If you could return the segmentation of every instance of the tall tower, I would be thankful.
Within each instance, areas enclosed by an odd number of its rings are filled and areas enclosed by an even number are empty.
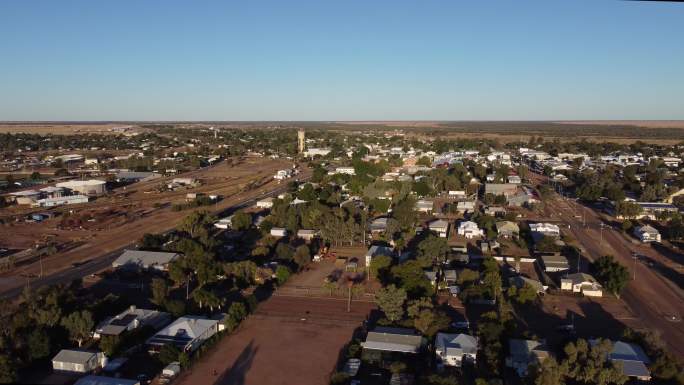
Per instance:
[[[298,132],[298,150],[301,155],[305,150],[305,132],[303,128],[300,128]]]

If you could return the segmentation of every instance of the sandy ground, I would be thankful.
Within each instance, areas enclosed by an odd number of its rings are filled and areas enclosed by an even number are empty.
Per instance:
[[[100,134],[115,134],[119,133],[111,130],[115,128],[129,127],[134,128],[134,125],[122,123],[90,123],[68,124],[55,122],[55,123],[48,122],[42,123],[20,122],[22,123],[0,123],[0,133],[24,133],[39,134],[43,135],[48,134],[56,134],[60,135],[93,133]],[[130,131],[142,131],[139,129],[133,129]]]
[[[374,306],[373,302],[353,301],[351,312],[346,313],[346,301],[342,299],[296,296],[275,295],[259,305],[257,312],[245,320],[238,331],[222,340],[218,345],[178,379],[175,383],[183,385],[205,384],[238,385],[324,385],[329,383],[329,376],[335,369],[341,351],[351,339],[356,328],[361,326]],[[310,282],[306,275],[320,275],[317,269],[300,275],[296,281],[288,283],[284,288],[303,282]]]

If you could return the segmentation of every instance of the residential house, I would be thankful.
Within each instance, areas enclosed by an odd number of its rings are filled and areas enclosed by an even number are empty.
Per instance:
[[[453,285],[457,282],[458,278],[458,275],[456,270],[452,269],[446,269],[448,270],[444,270],[444,279],[448,286],[449,285]]]
[[[498,206],[487,206],[484,210],[485,215],[487,215],[495,217],[502,217],[506,215],[506,210],[504,207]]]
[[[272,197],[269,197],[258,200],[256,203],[256,208],[268,209],[272,208],[274,199]]]
[[[515,175],[511,175],[507,177],[508,184],[521,184],[522,182],[522,180],[520,176]]]
[[[560,230],[559,226],[554,224],[548,223],[531,223],[529,226],[533,236],[541,236],[560,237]]]
[[[538,365],[551,356],[551,352],[546,346],[545,341],[540,341],[516,339],[509,339],[509,355],[505,360],[506,366],[515,370],[520,377],[525,377],[528,373],[528,367],[531,365]]]
[[[570,291],[584,294],[585,296],[598,297],[602,297],[602,286],[597,282],[595,278],[588,274],[584,273],[576,273],[567,275],[565,278],[561,278],[561,290]]]
[[[379,217],[381,218],[377,218],[373,219],[369,226],[371,233],[383,233],[386,231],[388,218],[386,217]]]
[[[415,209],[419,212],[426,213],[431,213],[433,210],[434,204],[432,201],[428,200],[418,200],[415,205]]]
[[[173,344],[182,351],[191,352],[195,350],[206,340],[218,332],[218,328],[219,321],[199,316],[182,316],[147,340],[147,343],[153,351],[157,351],[167,344]]]
[[[533,287],[537,293],[537,294],[541,294],[545,292],[548,287],[543,285],[540,281],[535,280],[521,275],[517,275],[509,278],[509,285],[514,286],[519,289],[526,285]]]
[[[393,248],[387,246],[377,245],[371,245],[366,254],[366,266],[368,267],[372,261],[372,259],[378,256],[383,255],[387,256],[394,257],[395,255]]]
[[[315,230],[305,229],[301,229],[297,231],[297,237],[298,237],[305,240],[306,241],[310,241],[314,239],[317,235],[319,233]]]
[[[516,192],[518,187],[516,184],[492,183],[485,183],[485,194],[502,195],[506,197],[513,196]]]
[[[441,219],[436,219],[438,220],[431,221],[428,226],[430,230],[436,232],[439,236],[440,237],[444,238],[448,237],[448,233],[450,225],[448,221]]]
[[[477,237],[483,237],[485,232],[481,229],[479,229],[476,223],[472,221],[463,221],[458,224],[457,234],[463,236],[468,239],[471,239]]]
[[[475,209],[475,202],[471,201],[461,201],[457,202],[457,211],[460,213],[473,212]]]
[[[155,310],[141,309],[131,306],[117,315],[106,319],[96,327],[93,337],[97,339],[104,335],[117,336],[125,332],[145,326],[149,326],[157,330],[169,323],[172,319],[168,313],[162,312]]]
[[[270,235],[274,237],[283,237],[287,236],[288,232],[287,229],[283,228],[275,227],[270,230]]]
[[[168,265],[174,260],[180,256],[180,254],[172,252],[161,252],[137,250],[125,250],[123,254],[116,259],[112,264],[114,268],[139,270],[140,269],[154,269],[164,271],[168,271]]]
[[[569,270],[569,263],[566,257],[557,252],[552,254],[547,254],[541,255],[542,262],[545,272],[560,272]]]
[[[435,340],[435,353],[436,357],[441,364],[448,366],[461,367],[463,362],[475,363],[478,349],[478,338],[465,334],[460,334],[438,333]]]
[[[102,352],[98,352],[76,349],[62,349],[52,360],[53,371],[76,373],[89,373],[101,367],[105,358],[104,354]]]
[[[657,229],[649,225],[644,225],[642,226],[637,226],[634,230],[634,234],[640,241],[644,243],[653,242],[661,242],[661,235]]]
[[[518,224],[512,221],[497,221],[495,225],[497,230],[498,236],[504,238],[517,238],[520,232]]]
[[[366,360],[378,362],[383,360],[383,356],[394,353],[409,354],[415,354],[419,352],[423,345],[423,338],[410,329],[386,327],[376,327],[373,331],[369,331],[364,342],[361,343],[363,350],[363,355]]]
[[[652,378],[648,366],[650,362],[648,357],[640,346],[635,344],[621,341],[615,341],[612,349],[607,358],[614,363],[619,365],[622,369],[623,374],[628,377],[642,381],[648,382]],[[599,342],[596,340],[588,340],[592,346]]]

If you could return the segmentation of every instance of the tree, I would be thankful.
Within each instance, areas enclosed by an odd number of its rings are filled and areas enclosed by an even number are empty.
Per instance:
[[[625,201],[621,201],[616,203],[616,213],[617,215],[627,219],[633,219],[637,217],[642,211],[642,207],[634,202]]]
[[[401,288],[398,288],[392,284],[379,290],[376,295],[376,300],[380,308],[385,314],[388,320],[392,322],[396,322],[402,319],[404,314],[403,305],[407,298],[407,294],[405,290]]]
[[[240,323],[247,315],[247,310],[245,305],[241,302],[233,302],[229,308],[227,313],[227,317],[225,321],[225,325],[229,332],[234,331],[238,327]]]
[[[424,268],[431,266],[436,262],[443,262],[449,250],[447,243],[445,238],[441,238],[430,234],[418,244],[418,260]]]
[[[276,269],[275,274],[278,285],[282,285],[285,284],[290,277],[291,273],[289,269],[285,266],[283,265],[279,265]]]
[[[392,280],[398,283],[399,286],[404,289],[407,293],[413,297],[419,297],[432,295],[434,290],[432,285],[425,275],[422,265],[417,260],[411,260],[392,267],[391,272]]]
[[[596,272],[597,279],[602,283],[605,288],[619,298],[621,292],[629,280],[629,273],[626,267],[615,261],[613,257],[608,255],[599,258],[594,262],[593,267]]]
[[[17,381],[16,364],[11,356],[4,354],[0,354],[0,383],[14,383]]]
[[[94,326],[94,322],[91,313],[86,310],[79,311],[81,312],[76,311],[70,314],[66,317],[62,319],[62,325],[66,328],[69,333],[70,339],[78,343],[78,346],[81,347],[84,340],[88,338]]]
[[[450,325],[450,318],[442,312],[429,309],[423,309],[414,320],[414,327],[424,335],[431,338],[440,330],[445,329]]]
[[[178,360],[181,352],[173,343],[169,343],[162,346],[158,354],[158,359],[162,364],[167,365]]]
[[[119,335],[103,335],[100,339],[99,344],[100,350],[104,352],[108,357],[114,356],[118,351],[121,341]]]
[[[250,228],[252,224],[252,219],[251,214],[241,211],[234,214],[231,218],[231,227],[233,230],[240,231],[246,230]]]
[[[508,296],[516,302],[522,305],[535,300],[537,295],[537,291],[531,284],[525,283],[519,288],[513,285],[508,289]]]
[[[194,211],[183,219],[178,227],[178,229],[187,233],[193,238],[208,237],[208,231],[216,220],[208,211]]]
[[[282,260],[291,260],[293,257],[293,252],[292,247],[288,244],[284,242],[279,242],[276,247],[275,250],[277,257]]]
[[[383,282],[383,278],[386,278],[386,274],[392,263],[392,257],[384,255],[373,256],[369,268],[369,274],[371,278],[375,279],[379,279]]]
[[[44,329],[40,328],[36,328],[29,334],[28,341],[28,352],[31,360],[35,360],[44,358],[49,356],[51,352],[51,347],[50,340],[49,336]]]
[[[308,246],[303,244],[297,247],[294,254],[293,258],[294,262],[298,265],[300,269],[307,265],[311,262],[311,254],[310,250]]]
[[[601,385],[606,385],[613,384],[622,385],[627,381],[627,377],[622,373],[621,369],[608,359],[608,355],[612,350],[612,344],[609,340],[600,339],[592,346],[585,339],[580,339],[575,343],[570,343],[565,346],[564,350],[566,357],[562,364],[567,370],[567,376],[579,383]]]
[[[165,279],[161,278],[154,278],[151,283],[152,297],[152,302],[159,306],[163,304],[167,297],[168,293],[168,285]]]
[[[553,357],[548,357],[537,367],[530,371],[532,381],[534,385],[565,385],[565,374],[563,369]]]
[[[199,287],[193,291],[192,296],[194,301],[197,302],[201,310],[205,306],[209,307],[212,313],[215,307],[220,308],[223,304],[223,300],[217,296],[212,292]]]

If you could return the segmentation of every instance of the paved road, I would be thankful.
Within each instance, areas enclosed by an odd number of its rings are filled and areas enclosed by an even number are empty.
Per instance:
[[[630,308],[636,317],[634,321],[628,322],[628,326],[636,328],[646,328],[659,331],[672,352],[684,358],[684,323],[680,321],[673,322],[670,317],[674,317],[680,320],[684,313],[684,291],[653,269],[633,258],[632,253],[637,250],[650,254],[658,254],[654,249],[645,249],[640,245],[635,245],[616,230],[608,226],[602,226],[603,220],[596,211],[586,208],[573,200],[555,196],[553,201],[547,203],[547,207],[564,223],[571,226],[567,230],[582,246],[586,251],[584,256],[591,261],[603,255],[609,254],[614,256],[619,262],[628,268],[633,278],[623,292],[621,298]],[[588,266],[583,266],[582,270],[587,271]]]
[[[75,279],[83,278],[87,276],[107,269],[116,258],[126,249],[135,248],[136,244],[133,242],[125,246],[116,250],[102,255],[96,256],[86,262],[49,275],[41,278],[31,277],[26,278],[27,284],[33,289],[39,288],[45,286],[60,284],[67,284],[71,282]],[[255,204],[257,200],[267,197],[272,197],[284,192],[287,187],[287,182],[274,189],[262,192],[257,195],[242,201],[226,209],[221,210],[218,214],[223,215],[228,215],[235,211]],[[0,293],[0,298],[5,299],[12,299],[20,295],[25,286],[20,286],[5,290]],[[300,178],[301,182],[307,180],[311,177],[308,176]],[[167,231],[172,231],[175,227],[174,223]]]

